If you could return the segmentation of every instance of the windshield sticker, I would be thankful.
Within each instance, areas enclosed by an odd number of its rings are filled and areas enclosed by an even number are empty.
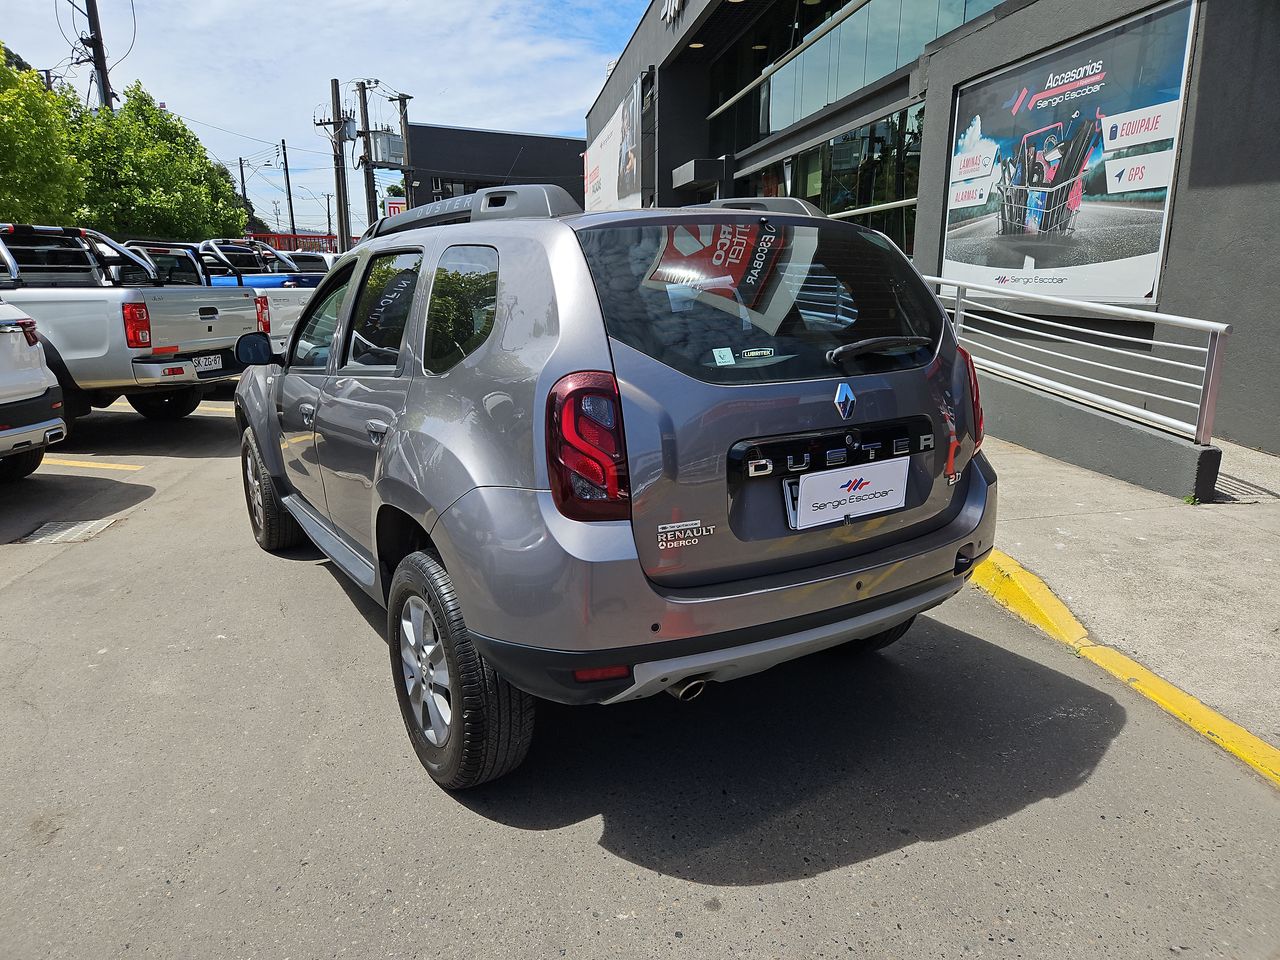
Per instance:
[[[697,545],[702,538],[714,535],[716,528],[714,524],[704,526],[700,520],[678,522],[657,525],[657,545],[660,550],[676,549],[681,547]]]
[[[731,348],[715,348],[712,352],[717,365],[722,366],[735,364],[736,362],[733,352]]]
[[[775,352],[773,348],[749,348],[741,351],[739,355],[742,359],[760,359],[773,357]]]

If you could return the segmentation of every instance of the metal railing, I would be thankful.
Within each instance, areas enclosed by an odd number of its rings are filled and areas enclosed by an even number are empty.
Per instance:
[[[926,277],[953,318],[957,335],[980,369],[1201,443],[1210,443],[1229,324],[935,277]],[[1025,302],[1042,303],[1053,309],[1038,316],[1010,309]]]

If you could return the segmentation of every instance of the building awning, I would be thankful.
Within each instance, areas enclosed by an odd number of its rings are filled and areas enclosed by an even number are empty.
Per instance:
[[[720,185],[723,179],[725,171],[725,161],[721,159],[694,159],[672,170],[672,187],[677,190],[697,190]]]

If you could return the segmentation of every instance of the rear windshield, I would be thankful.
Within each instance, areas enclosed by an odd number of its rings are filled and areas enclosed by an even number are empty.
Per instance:
[[[713,383],[768,382],[825,378],[906,368],[926,363],[936,348],[944,322],[940,308],[905,257],[883,236],[835,221],[819,225],[800,225],[758,215],[702,221],[685,219],[583,228],[578,234],[597,289],[608,335],[689,376]],[[846,343],[895,336],[927,337],[930,345],[897,347],[842,360],[837,368],[826,360],[827,352]]]

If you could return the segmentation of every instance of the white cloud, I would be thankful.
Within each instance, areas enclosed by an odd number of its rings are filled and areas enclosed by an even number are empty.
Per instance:
[[[647,1],[513,0],[232,0],[136,0],[137,36],[132,53],[110,72],[117,91],[136,79],[175,113],[269,141],[288,139],[294,185],[317,194],[333,190],[331,161],[311,119],[329,114],[329,77],[343,81],[346,104],[354,108],[353,78],[378,77],[388,86],[412,95],[410,114],[415,121],[582,136],[585,112],[603,84],[606,63],[617,57]],[[72,33],[72,7],[65,0],[0,0],[8,8],[0,24],[0,39],[37,67],[51,67],[70,52],[53,15],[57,4],[65,31]],[[207,147],[236,171],[236,158],[270,150],[270,146],[192,123]],[[101,3],[104,33],[113,62],[128,49],[133,19],[124,0]],[[252,177],[248,192],[266,219],[271,220],[271,199],[284,199],[269,183],[281,182],[272,166]],[[297,198],[298,219],[310,226],[324,226],[324,203]],[[371,101],[372,119],[396,125],[395,106],[376,96]],[[363,225],[361,182],[350,177],[354,223]],[[90,68],[80,66],[73,76],[83,94]]]

